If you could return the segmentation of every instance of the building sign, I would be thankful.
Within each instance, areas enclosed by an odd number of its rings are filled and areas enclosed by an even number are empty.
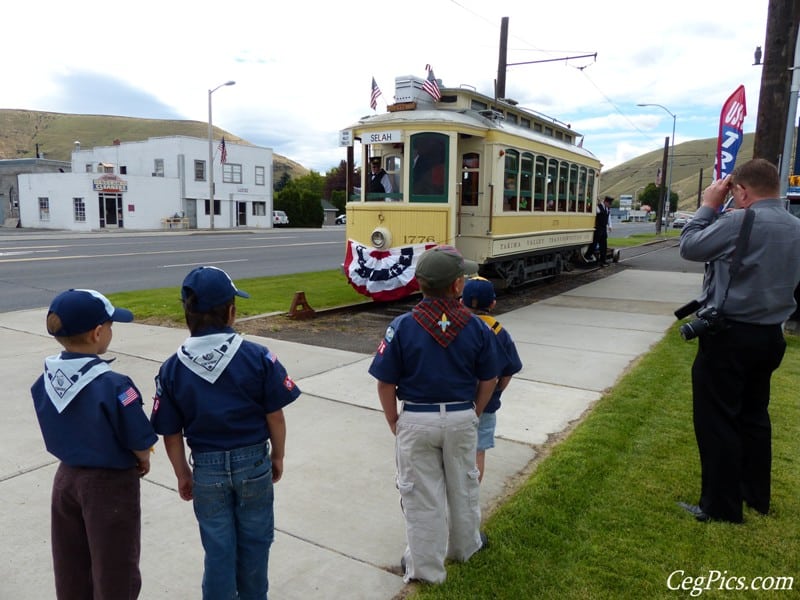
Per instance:
[[[93,190],[103,192],[127,192],[127,181],[126,181],[115,175],[105,175],[93,180]]]
[[[339,146],[345,147],[353,145],[352,129],[340,130]]]
[[[367,134],[363,139],[364,143],[368,144],[391,143],[397,143],[402,142],[402,132],[399,130],[392,130],[390,131],[376,132]]]

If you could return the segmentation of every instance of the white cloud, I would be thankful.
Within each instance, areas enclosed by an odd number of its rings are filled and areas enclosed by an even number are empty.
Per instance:
[[[754,128],[761,71],[751,66],[754,46],[764,44],[767,2],[740,3],[732,15],[730,2],[675,0],[666,8],[637,0],[602,3],[586,0],[562,0],[552,3],[515,0],[493,4],[475,0],[407,0],[400,4],[358,0],[341,3],[254,3],[243,0],[180,2],[141,0],[133,5],[43,1],[35,3],[12,3],[4,7],[4,22],[16,25],[4,28],[4,47],[20,60],[5,60],[4,80],[19,83],[0,88],[0,107],[95,113],[99,101],[113,114],[118,110],[165,111],[200,121],[207,120],[208,89],[233,78],[237,85],[214,92],[214,124],[324,173],[344,157],[336,132],[369,112],[369,83],[374,75],[383,92],[383,101],[391,102],[396,75],[423,74],[427,62],[446,85],[468,84],[490,94],[496,77],[501,17],[509,16],[509,63],[553,59],[597,52],[597,57],[508,67],[506,95],[565,122],[586,135],[585,145],[608,166],[660,146],[672,129],[672,118],[659,108],[635,106],[641,102],[660,103],[676,115],[676,140],[714,137],[721,103],[741,82],[747,87],[749,112],[744,128]],[[101,95],[85,81],[115,86]]]

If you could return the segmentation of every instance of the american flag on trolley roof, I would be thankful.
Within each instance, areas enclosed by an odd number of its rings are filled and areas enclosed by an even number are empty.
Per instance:
[[[439,87],[432,70],[431,66],[426,64],[427,76],[426,80],[423,83],[423,88],[435,101],[439,101],[441,97],[441,93]]]
[[[223,137],[218,147],[220,154],[220,163],[224,165],[227,161],[227,152],[226,145],[224,137]]]
[[[374,77],[372,78],[371,97],[370,106],[374,111],[377,107],[377,98],[382,94],[376,82]]]

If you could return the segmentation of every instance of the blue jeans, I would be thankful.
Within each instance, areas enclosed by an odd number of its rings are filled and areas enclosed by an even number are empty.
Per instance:
[[[266,600],[268,587],[268,567],[269,549],[274,537],[273,490],[269,442],[228,451],[193,453],[193,504],[205,553],[204,572],[202,587],[203,600]]]

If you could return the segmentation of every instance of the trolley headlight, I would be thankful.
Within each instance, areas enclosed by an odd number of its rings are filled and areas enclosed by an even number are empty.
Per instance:
[[[371,235],[371,242],[373,246],[378,249],[385,249],[391,247],[392,243],[392,239],[391,234],[387,228],[379,227],[374,230]]]

